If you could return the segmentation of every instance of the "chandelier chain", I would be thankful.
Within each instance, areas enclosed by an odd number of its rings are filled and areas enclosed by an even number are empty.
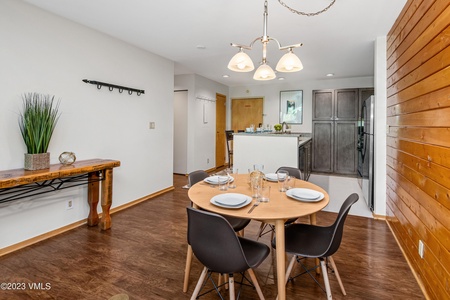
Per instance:
[[[315,16],[327,11],[335,2],[337,0],[332,0],[332,2],[325,8],[321,10],[316,12],[308,13],[296,10],[290,7],[285,3],[281,0],[278,0],[279,3],[293,13],[306,16]]]

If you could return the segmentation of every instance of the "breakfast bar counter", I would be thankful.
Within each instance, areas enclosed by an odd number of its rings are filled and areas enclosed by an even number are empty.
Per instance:
[[[248,172],[248,169],[253,169],[253,164],[260,164],[264,165],[264,173],[275,172],[280,166],[299,167],[299,147],[311,140],[311,137],[306,137],[301,134],[289,133],[235,133],[233,139],[233,166],[241,173]]]

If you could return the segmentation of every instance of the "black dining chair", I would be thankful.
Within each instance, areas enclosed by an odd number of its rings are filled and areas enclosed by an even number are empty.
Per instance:
[[[286,253],[294,254],[288,266],[286,273],[286,283],[294,278],[303,274],[308,273],[314,280],[326,292],[328,300],[332,298],[328,275],[328,269],[332,270],[336,277],[341,289],[343,295],[347,295],[332,256],[339,248],[342,240],[345,219],[352,205],[357,202],[359,198],[358,194],[352,193],[345,201],[342,205],[335,221],[332,225],[324,227],[315,225],[305,224],[292,224],[285,229],[285,249]],[[306,258],[318,258],[320,262],[320,266],[322,271],[325,290],[320,284],[314,276],[310,272],[320,267],[317,265],[312,268],[308,269],[304,263],[300,261]],[[293,277],[289,277],[294,265],[297,260],[305,270],[305,271]],[[271,243],[273,248],[276,244],[276,236]]]
[[[233,229],[238,235],[243,236],[244,234],[244,228],[250,223],[251,219],[247,219],[228,216],[224,216],[231,225]],[[190,187],[195,184],[203,180],[209,176],[207,172],[203,170],[197,170],[188,174],[188,186]],[[190,267],[191,263],[192,253],[190,247],[188,247],[188,251],[186,259],[186,273],[184,281],[183,291],[186,292],[188,287]],[[192,201],[191,204],[192,207]]]
[[[228,157],[228,166],[230,169],[233,155],[232,143],[233,141],[233,135],[234,131],[232,130],[225,130],[226,142]]]
[[[282,171],[287,171],[289,175],[289,176],[294,177],[301,180],[304,178],[302,178],[302,174],[300,170],[300,169],[293,167],[288,167],[285,166],[278,168],[279,169],[275,172]]]
[[[260,228],[257,235],[257,240],[267,233],[271,233],[271,239],[272,241],[275,230],[274,226],[266,223],[262,222],[260,226]],[[298,179],[302,180],[302,176],[301,172],[298,168],[292,167],[288,167],[282,166],[284,167],[279,167],[276,172],[281,171],[286,171],[290,177],[294,177]],[[289,225],[297,220],[297,218],[291,218],[293,219],[288,219],[285,223],[285,225]],[[266,230],[268,226],[269,228],[270,229]]]
[[[248,219],[239,218],[228,216],[224,216],[227,220],[232,226],[234,230],[242,235],[243,235],[243,232],[241,232],[250,222],[252,220]],[[191,186],[203,180],[209,176],[209,175],[206,171],[202,170],[198,170],[192,172],[188,174],[188,182],[189,186]]]
[[[213,272],[228,275],[229,293],[230,299],[235,300],[234,277],[234,273],[241,273],[242,277],[240,284],[240,289],[244,283],[244,279],[253,284],[258,294],[260,299],[264,299],[262,292],[253,269],[259,266],[266,258],[270,252],[269,247],[265,244],[241,237],[237,236],[229,222],[223,216],[216,214],[187,207],[188,221],[188,232],[187,236],[188,242],[197,258],[204,266],[202,273],[192,295],[191,299],[197,299],[206,277],[213,282],[214,289],[204,293],[216,290],[222,300],[223,298],[219,290],[221,285],[216,285],[211,276]],[[245,277],[245,270],[250,275],[251,281]],[[238,299],[240,294],[241,288],[238,293]]]

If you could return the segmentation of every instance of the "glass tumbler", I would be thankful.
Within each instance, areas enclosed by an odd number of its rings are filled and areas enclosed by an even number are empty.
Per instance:
[[[279,191],[282,192],[286,192],[286,181],[288,177],[288,172],[286,171],[279,171],[277,172],[277,176],[279,187]]]

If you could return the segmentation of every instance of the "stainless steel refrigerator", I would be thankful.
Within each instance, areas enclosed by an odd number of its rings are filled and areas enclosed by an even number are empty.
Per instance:
[[[372,96],[361,102],[360,117],[358,124],[359,125],[358,132],[359,130],[358,144],[358,181],[363,193],[363,195],[368,206],[373,212],[374,208],[374,192],[373,194],[374,186],[374,96]]]

